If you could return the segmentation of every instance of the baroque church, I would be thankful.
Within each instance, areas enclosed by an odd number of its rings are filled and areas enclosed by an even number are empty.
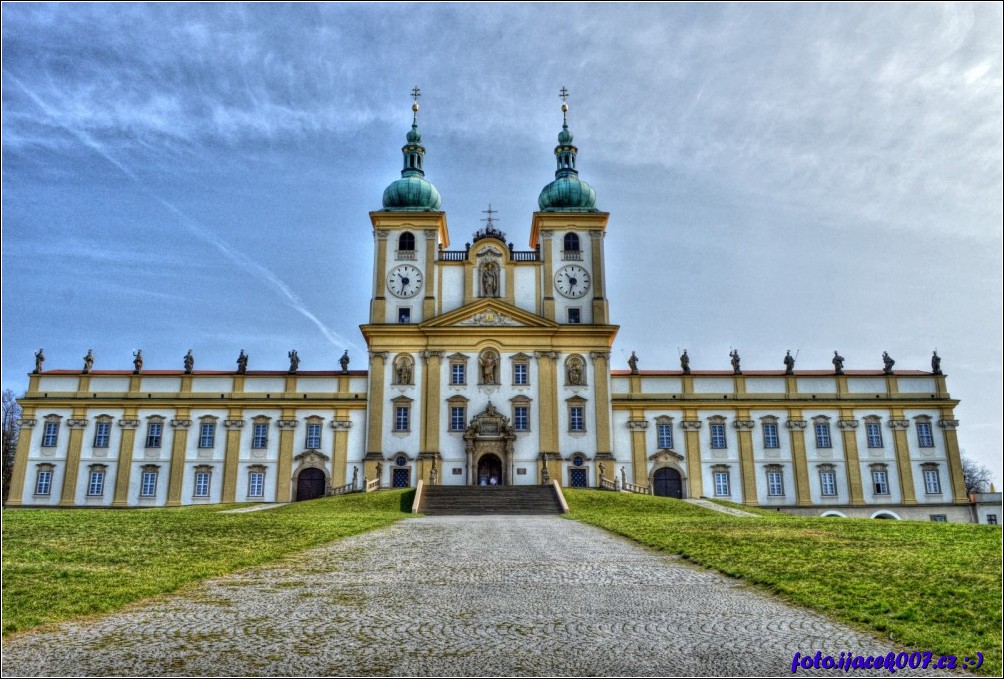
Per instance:
[[[249,371],[243,351],[235,370],[196,370],[190,353],[182,370],[144,370],[139,352],[131,370],[95,370],[90,352],[81,369],[44,370],[41,350],[26,393],[9,505],[139,507],[241,502],[290,502],[329,494],[414,485],[538,485],[551,481],[567,487],[599,487],[683,498],[712,498],[799,514],[969,522],[975,518],[963,481],[954,407],[936,354],[930,371],[894,370],[888,356],[884,371],[845,370],[836,352],[831,370],[796,370],[790,355],[781,370],[742,370],[737,352],[730,371],[692,371],[685,352],[679,369],[639,370],[633,356],[628,370],[611,370],[610,351],[616,335],[606,295],[604,246],[609,214],[598,209],[595,190],[579,176],[566,102],[556,148],[556,177],[541,190],[526,249],[517,249],[493,223],[490,207],[486,226],[462,246],[453,244],[439,193],[425,175],[416,90],[412,128],[407,132],[402,175],[385,189],[382,208],[370,213],[375,250],[369,321],[360,327],[369,351],[368,370],[349,370],[347,357],[329,371],[301,371],[293,350],[288,371]]]

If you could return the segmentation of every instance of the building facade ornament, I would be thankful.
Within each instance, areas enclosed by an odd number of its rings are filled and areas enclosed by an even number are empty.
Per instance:
[[[118,422],[119,427],[123,429],[135,429],[139,427],[141,423],[139,419],[120,419]]]
[[[893,430],[908,430],[910,426],[909,420],[905,419],[889,419],[888,424],[889,428]]]
[[[956,430],[959,425],[959,419],[940,419],[938,422],[939,426],[946,430]]]
[[[838,429],[843,430],[851,430],[856,429],[859,425],[859,420],[855,419],[841,419],[837,421],[837,425]]]
[[[685,419],[681,421],[681,428],[686,431],[694,431],[699,430],[702,426],[703,422],[700,420],[691,420]]]
[[[628,429],[635,430],[642,430],[647,429],[648,425],[648,421],[645,419],[631,419],[627,421],[627,425]]]
[[[83,429],[87,427],[88,421],[86,418],[81,418],[79,419],[69,419],[65,422],[70,429]]]
[[[788,419],[786,422],[786,427],[791,430],[805,430],[807,426],[807,421],[803,419]]]
[[[223,423],[226,429],[242,429],[245,425],[245,419],[225,419]]]
[[[180,429],[187,429],[191,427],[192,423],[192,419],[173,419],[169,422],[173,428]]]
[[[752,431],[755,427],[755,421],[751,419],[734,419],[734,425],[735,429],[742,431]]]
[[[296,428],[298,424],[298,419],[278,419],[277,422],[277,427],[281,430],[291,430]]]

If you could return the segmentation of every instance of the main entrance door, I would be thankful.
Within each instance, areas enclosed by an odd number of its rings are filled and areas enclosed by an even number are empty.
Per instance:
[[[326,478],[324,472],[320,469],[311,467],[302,470],[298,476],[297,481],[296,501],[308,500],[323,497],[325,493]]]
[[[668,467],[657,470],[654,475],[654,495],[659,496],[672,497],[682,499],[682,487],[681,474],[676,470]]]
[[[503,480],[502,469],[502,463],[498,456],[491,454],[484,454],[478,462],[477,485],[502,485]]]

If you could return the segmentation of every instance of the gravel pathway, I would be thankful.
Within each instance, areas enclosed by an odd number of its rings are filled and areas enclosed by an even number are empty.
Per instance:
[[[120,613],[8,638],[3,645],[3,675],[731,675],[790,675],[793,653],[886,653],[892,649],[871,637],[808,612],[788,607],[718,574],[694,568],[587,525],[555,517],[442,517],[403,520],[389,527],[298,554],[289,560],[198,584],[182,594],[147,600]]]

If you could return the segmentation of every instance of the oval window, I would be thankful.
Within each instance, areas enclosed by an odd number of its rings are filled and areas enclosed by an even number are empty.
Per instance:
[[[407,464],[407,458],[402,455],[397,457],[395,461],[397,466],[402,467],[406,466]]]
[[[582,456],[575,456],[573,459],[573,464],[576,466],[582,466],[584,462],[584,460]]]

